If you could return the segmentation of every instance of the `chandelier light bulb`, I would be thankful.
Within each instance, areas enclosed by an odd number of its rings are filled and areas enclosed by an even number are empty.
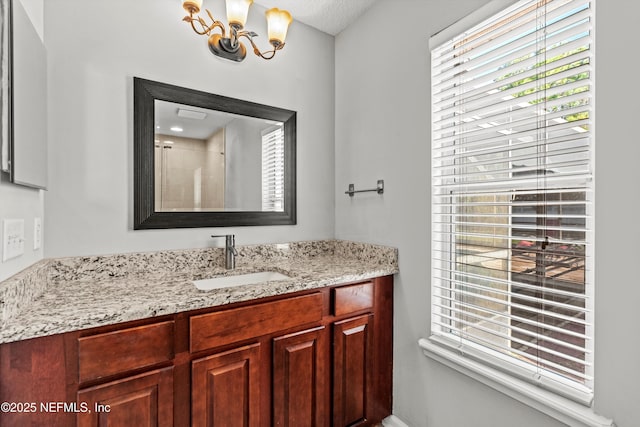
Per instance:
[[[248,13],[249,8],[253,2],[253,0],[226,0],[226,4],[227,18],[230,26],[235,26],[244,27],[247,19]]]
[[[183,8],[188,12],[192,14],[196,14],[197,12],[198,14],[201,9],[202,5],[202,0],[185,0],[183,3]]]
[[[275,45],[283,45],[287,34],[288,28],[292,20],[291,14],[287,11],[276,8],[272,8],[265,12],[268,24],[268,34],[269,42]]]

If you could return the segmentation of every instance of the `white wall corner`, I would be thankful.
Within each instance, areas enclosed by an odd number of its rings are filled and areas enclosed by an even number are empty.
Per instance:
[[[401,419],[394,415],[390,415],[390,416],[386,418],[382,421],[382,425],[385,427],[409,427],[408,424],[404,423]]]

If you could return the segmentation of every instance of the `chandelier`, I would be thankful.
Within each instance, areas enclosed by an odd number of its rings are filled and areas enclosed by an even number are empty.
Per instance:
[[[212,53],[217,56],[234,61],[241,62],[246,56],[246,47],[239,40],[242,36],[249,40],[255,54],[267,60],[274,57],[277,51],[282,49],[289,25],[293,19],[288,11],[273,8],[266,11],[269,43],[273,46],[273,50],[261,52],[252,38],[259,36],[254,32],[244,30],[249,8],[254,0],[226,0],[226,7],[229,30],[229,35],[223,23],[215,19],[209,9],[204,9],[211,23],[207,25],[207,21],[198,15],[202,6],[202,0],[183,0],[183,8],[190,14],[182,20],[190,23],[196,34],[208,36],[208,44]],[[220,28],[220,33],[214,32],[215,28]]]

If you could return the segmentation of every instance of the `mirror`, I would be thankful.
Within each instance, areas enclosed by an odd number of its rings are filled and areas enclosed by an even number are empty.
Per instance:
[[[47,80],[46,51],[43,43],[21,2],[16,0],[1,0],[0,9],[2,20],[2,31],[0,32],[2,65],[0,71],[2,75],[1,106],[1,117],[0,126],[2,133],[1,170],[8,173],[11,182],[37,188],[45,189],[47,184]]]
[[[296,224],[295,164],[296,142],[296,112],[138,78],[134,78],[134,229]]]

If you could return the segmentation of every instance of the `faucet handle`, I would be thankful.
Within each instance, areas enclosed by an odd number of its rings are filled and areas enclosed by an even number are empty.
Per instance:
[[[234,254],[238,254],[235,248],[235,235],[233,234],[228,234],[226,235],[211,235],[212,238],[223,237],[226,239],[225,243],[227,247],[231,249]]]
[[[212,239],[213,238],[223,237],[227,239],[226,240],[227,245],[232,244],[230,245],[235,245],[235,235],[233,234],[227,234],[225,235],[211,235]]]

